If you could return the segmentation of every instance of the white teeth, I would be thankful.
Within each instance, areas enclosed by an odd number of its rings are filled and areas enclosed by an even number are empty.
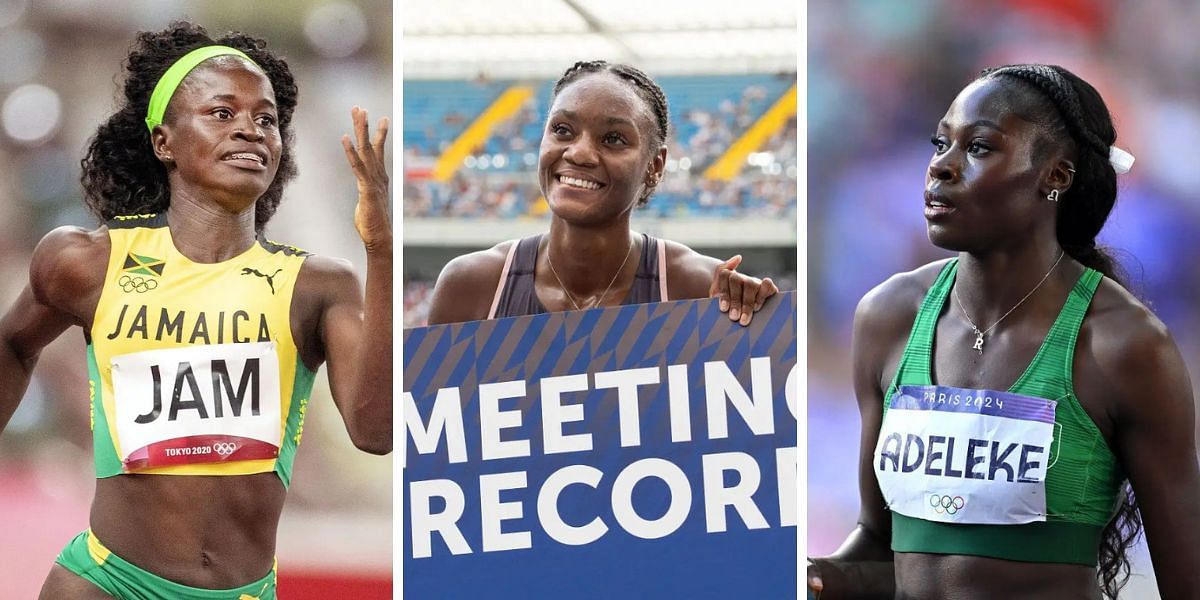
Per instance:
[[[245,153],[237,153],[229,155],[228,159],[249,159],[258,162],[263,163],[262,159],[258,156],[253,154]]]
[[[598,183],[567,176],[559,176],[560,183],[561,182],[571,186],[590,190],[594,190],[598,189],[602,186]]]

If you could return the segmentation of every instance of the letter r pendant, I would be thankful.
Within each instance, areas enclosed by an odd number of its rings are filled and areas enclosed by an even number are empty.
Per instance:
[[[983,351],[983,347],[984,339],[983,333],[976,329],[975,332],[977,337],[976,338],[973,348],[981,355]]]

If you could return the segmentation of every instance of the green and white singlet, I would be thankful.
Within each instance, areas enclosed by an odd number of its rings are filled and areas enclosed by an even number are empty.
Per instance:
[[[1079,330],[1102,275],[1090,268],[1080,277],[1030,365],[1008,391],[971,390],[933,384],[931,365],[936,324],[952,289],[958,260],[951,260],[941,271],[919,309],[894,380],[887,390],[881,434],[873,455],[874,469],[892,516],[892,549],[898,552],[973,555],[1020,561],[1096,565],[1101,532],[1115,511],[1123,475],[1113,453],[1075,395],[1072,379],[1073,354]]]

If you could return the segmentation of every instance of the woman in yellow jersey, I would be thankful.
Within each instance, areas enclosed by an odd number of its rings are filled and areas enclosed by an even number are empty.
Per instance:
[[[274,599],[275,536],[315,370],[328,360],[331,391],[355,446],[376,455],[391,452],[391,243],[384,150],[388,121],[381,120],[372,138],[365,110],[351,110],[355,137],[341,140],[359,186],[354,222],[367,250],[366,299],[349,265],[266,240],[261,233],[295,174],[291,120],[298,92],[287,64],[268,50],[262,40],[234,33],[214,40],[202,27],[178,22],[162,32],[140,34],[128,57],[123,106],[98,129],[82,165],[87,206],[106,224],[92,231],[67,226],[48,233],[34,252],[28,285],[0,322],[0,430],[8,422],[23,394],[41,349],[73,324],[81,326],[87,339],[97,483],[89,529],[66,546],[44,584],[42,598]]]
[[[859,483],[862,504],[858,526],[833,556],[811,561],[808,593],[820,598],[1115,598],[1129,572],[1127,552],[1143,523],[1158,586],[1163,598],[1200,598],[1200,468],[1197,463],[1193,391],[1182,358],[1165,326],[1118,281],[1112,260],[1095,243],[1117,197],[1117,175],[1132,166],[1132,156],[1115,146],[1116,132],[1104,100],[1090,84],[1059,66],[1012,65],[986,71],[960,93],[933,132],[933,153],[925,178],[924,214],[931,243],[959,255],[890,278],[865,296],[856,310],[853,349],[854,387],[862,419]]]

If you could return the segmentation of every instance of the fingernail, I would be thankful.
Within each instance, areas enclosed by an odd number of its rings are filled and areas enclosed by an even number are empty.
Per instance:
[[[719,303],[720,309],[723,313],[724,312],[729,310],[729,305],[727,301],[725,300],[720,300]]]
[[[750,323],[751,319],[752,313],[746,313],[741,317],[740,323],[742,326],[746,326]]]
[[[739,309],[735,308],[730,310],[729,315],[731,319],[736,321],[740,318],[741,314]]]

